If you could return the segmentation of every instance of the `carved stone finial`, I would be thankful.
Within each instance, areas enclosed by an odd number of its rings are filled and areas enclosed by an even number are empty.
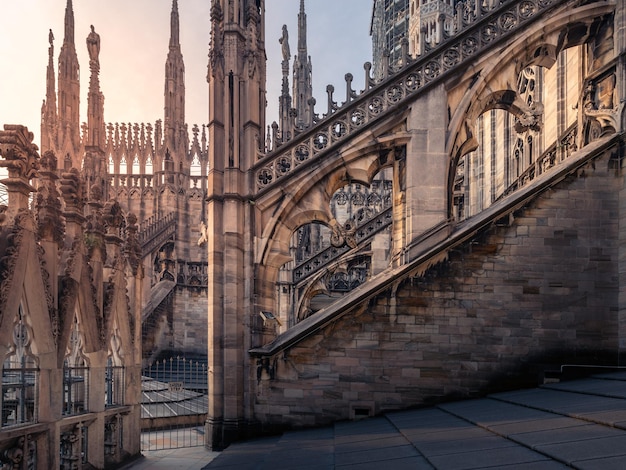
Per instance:
[[[40,161],[40,166],[42,171],[56,172],[57,168],[58,160],[54,152],[50,150],[45,152]]]
[[[75,168],[72,168],[67,172],[62,173],[60,183],[60,189],[66,205],[67,212],[73,212],[82,213],[82,207],[85,199],[84,186],[80,176],[79,170]]]
[[[28,183],[35,175],[39,167],[38,147],[32,143],[33,135],[25,126],[15,125],[5,125],[4,130],[0,132],[0,166],[8,169],[8,178],[2,180],[7,189],[9,200],[9,214],[14,215],[21,209],[27,209],[29,196],[36,189]]]
[[[106,203],[103,212],[103,216],[106,226],[110,228],[117,229],[121,228],[124,219],[121,206],[117,201],[111,200]]]
[[[32,143],[34,136],[32,132],[29,132],[27,127],[19,125],[4,125],[4,131],[0,131],[0,156],[5,159],[0,161],[0,166],[8,169],[10,178],[17,178],[29,181],[35,174],[39,166],[39,162],[38,147]]]

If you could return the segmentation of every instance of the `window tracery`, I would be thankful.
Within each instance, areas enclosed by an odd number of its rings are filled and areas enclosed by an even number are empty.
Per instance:
[[[384,169],[376,175],[369,186],[359,182],[349,183],[336,190],[329,202],[331,219],[328,223],[312,222],[299,227],[293,234],[291,242],[293,262],[284,266],[285,278],[292,278],[296,307],[289,322],[292,324],[303,319],[326,305],[333,298],[344,295],[365,282],[372,274],[388,264],[389,249],[391,244],[391,232],[387,229],[391,223],[390,209],[393,197],[393,169],[389,167]],[[351,261],[341,261],[350,251],[359,247],[368,253],[354,257],[354,253],[350,254]]]

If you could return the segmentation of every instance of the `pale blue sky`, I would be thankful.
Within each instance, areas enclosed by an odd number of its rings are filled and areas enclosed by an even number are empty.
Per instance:
[[[85,41],[92,23],[101,37],[101,89],[105,96],[105,118],[107,122],[153,122],[163,116],[164,66],[168,48],[170,15],[172,0],[73,0],[75,19],[75,41],[81,67],[81,121],[85,121],[89,69]],[[40,109],[45,95],[45,77],[48,54],[48,31],[51,27],[55,36],[55,68],[63,40],[65,0],[21,0],[17,2],[2,0],[2,26],[0,30],[0,124],[25,124],[35,133],[35,143],[39,144]],[[309,52],[312,57],[314,93],[317,101],[316,111],[321,114],[326,111],[326,84],[333,83],[336,100],[341,101],[345,96],[344,76],[348,71],[355,76],[354,89],[363,89],[363,63],[371,60],[371,41],[369,34],[372,0],[306,0]],[[210,0],[179,0],[181,31],[180,40],[186,68],[186,112],[188,124],[207,122],[207,92],[206,73],[210,24]],[[283,23],[288,25],[292,56],[297,50],[297,17],[300,0],[266,0],[266,47],[268,59],[268,124],[276,119],[281,77],[280,63],[282,59],[279,40]]]

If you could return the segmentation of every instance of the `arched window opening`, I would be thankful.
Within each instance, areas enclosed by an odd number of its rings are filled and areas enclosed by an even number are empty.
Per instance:
[[[195,154],[190,167],[190,187],[193,188],[198,187],[198,182],[202,175],[202,170],[201,163],[197,154]]]
[[[107,362],[105,373],[105,407],[120,406],[124,404],[125,376],[125,370],[121,356],[121,341],[116,330],[111,336],[109,344],[109,348]]]
[[[145,173],[148,175],[153,175],[153,164],[152,159],[149,155],[148,157],[145,165]]]
[[[2,392],[1,397],[2,419],[2,427],[35,423],[39,420],[37,415],[38,405],[38,389],[39,371],[36,358],[31,351],[32,331],[26,322],[22,305],[20,304],[17,317],[13,329],[13,336],[9,351],[4,360],[2,371]]]
[[[134,158],[132,165],[131,171],[133,175],[139,175],[141,172],[140,168],[140,164],[138,156],[136,155]]]
[[[120,162],[120,174],[124,174],[123,175],[127,174],[127,164],[126,157],[124,156],[122,156],[122,158]]]
[[[111,174],[111,175],[116,173],[115,167],[115,163],[113,159],[112,155],[110,155],[108,160],[109,174]]]
[[[329,201],[331,218],[328,223],[312,222],[301,226],[292,235],[290,247],[293,261],[284,265],[281,271],[280,291],[281,295],[279,301],[291,306],[282,310],[280,315],[291,326],[320,310],[360,285],[372,276],[389,267],[392,242],[391,234],[393,189],[393,167],[386,167],[376,174],[370,184],[356,182],[347,184],[337,189]],[[289,282],[292,288],[286,287]]]
[[[89,383],[89,369],[87,360],[83,353],[84,341],[79,321],[77,315],[75,315],[69,342],[67,348],[63,366],[63,415],[72,415],[84,413],[89,411],[88,395]]]

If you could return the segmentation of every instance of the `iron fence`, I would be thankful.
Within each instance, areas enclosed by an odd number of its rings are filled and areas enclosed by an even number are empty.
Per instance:
[[[207,365],[201,360],[194,360],[179,356],[161,360],[144,369],[142,379],[142,450],[146,451],[199,446],[204,445],[204,426],[208,408],[207,385]]]

